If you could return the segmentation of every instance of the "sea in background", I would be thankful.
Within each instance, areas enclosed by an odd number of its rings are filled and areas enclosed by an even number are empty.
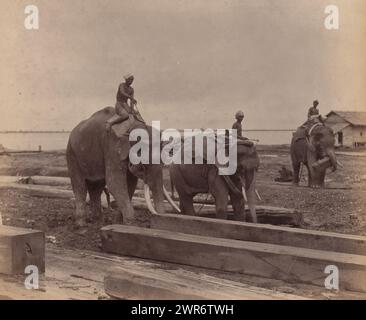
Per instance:
[[[66,149],[69,133],[70,132],[64,131],[62,132],[0,132],[0,144],[7,149],[16,150],[21,150],[34,151],[39,150],[39,145],[43,151],[60,150]],[[293,130],[244,130],[242,135],[248,138],[258,140],[258,145],[273,145],[290,144]]]

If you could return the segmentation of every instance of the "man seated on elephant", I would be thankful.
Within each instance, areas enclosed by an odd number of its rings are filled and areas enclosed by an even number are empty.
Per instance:
[[[313,105],[310,109],[309,107],[307,118],[308,116],[308,120],[310,120],[319,116],[319,109],[318,111],[317,107],[319,104],[318,100],[314,100],[313,103]]]
[[[126,74],[124,77],[125,81],[119,85],[116,97],[115,111],[117,116],[115,116],[108,120],[106,124],[106,129],[109,131],[112,125],[123,122],[128,119],[130,114],[137,116],[143,121],[136,108],[137,101],[134,97],[134,90],[132,84],[134,80],[134,76],[131,74]]]
[[[243,111],[240,110],[236,112],[235,116],[236,122],[232,125],[232,129],[236,129],[237,131],[237,138],[239,139],[243,139],[242,132],[242,122],[244,118],[244,114]]]
[[[317,107],[319,104],[318,100],[314,100],[313,103],[313,107],[309,108],[308,113],[308,118],[306,122],[301,126],[305,128],[311,127],[314,124],[318,122],[324,123],[324,120],[322,116],[321,116]]]

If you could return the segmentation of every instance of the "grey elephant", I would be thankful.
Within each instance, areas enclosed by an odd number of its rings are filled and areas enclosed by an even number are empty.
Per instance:
[[[85,226],[87,218],[86,205],[86,197],[89,192],[92,217],[99,218],[101,211],[101,195],[106,185],[113,196],[123,216],[123,223],[130,224],[134,222],[135,216],[131,200],[137,185],[138,178],[144,179],[145,187],[145,198],[149,209],[155,212],[164,213],[164,195],[169,196],[163,186],[162,168],[161,164],[132,165],[129,160],[129,151],[133,144],[129,139],[128,133],[122,138],[117,137],[113,130],[109,132],[105,129],[106,121],[116,114],[113,107],[106,107],[80,123],[72,130],[68,142],[66,154],[68,168],[76,203],[75,218],[76,226],[81,227]],[[130,130],[138,128],[146,129],[151,139],[152,128],[139,121],[133,121]],[[152,192],[155,208],[153,208],[150,196],[150,188]],[[172,203],[172,199],[167,199]]]
[[[299,127],[293,136],[291,143],[290,151],[293,169],[294,173],[293,178],[293,184],[298,186],[300,178],[299,175],[301,164],[302,163],[308,168],[308,185],[311,187],[324,187],[325,176],[327,168],[331,167],[334,172],[337,168],[337,161],[335,153],[335,140],[333,130],[325,125],[321,122],[316,122],[305,126]]]
[[[229,176],[219,175],[218,167],[214,164],[174,164],[170,166],[170,175],[173,185],[175,186],[179,196],[180,208],[183,214],[192,215],[196,215],[193,203],[193,197],[199,193],[210,193],[215,199],[216,214],[217,218],[226,219],[227,215],[228,198],[230,197],[234,212],[234,219],[243,221],[245,220],[244,201],[242,190],[243,185],[245,189],[251,216],[251,221],[257,222],[255,203],[256,196],[255,191],[256,173],[259,166],[259,158],[254,145],[249,141],[237,144],[237,169],[234,175]]]

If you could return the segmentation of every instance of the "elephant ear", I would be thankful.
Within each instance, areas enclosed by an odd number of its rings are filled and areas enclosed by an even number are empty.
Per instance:
[[[239,143],[238,141],[237,148],[237,154],[240,155],[248,155],[252,154],[255,150],[255,146],[254,146],[253,142],[249,141],[246,143],[241,142]]]
[[[127,136],[118,139],[118,147],[117,145],[118,150],[119,158],[121,161],[125,161],[129,157],[130,143],[128,138]]]

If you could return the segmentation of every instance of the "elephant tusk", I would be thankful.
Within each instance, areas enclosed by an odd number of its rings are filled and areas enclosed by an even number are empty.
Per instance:
[[[344,167],[342,163],[338,160],[337,159],[337,163],[340,168],[343,168]]]
[[[181,213],[181,210],[179,208],[170,196],[168,192],[167,191],[163,185],[163,192],[166,199],[178,213]]]
[[[259,201],[262,201],[262,199],[257,189],[255,189],[255,192]]]
[[[245,189],[246,188],[242,187],[242,192],[244,199],[246,203],[248,202]]]
[[[151,214],[157,215],[158,214],[153,206],[150,195],[150,189],[148,185],[146,183],[144,186],[144,193],[145,199],[148,209],[149,210]]]

